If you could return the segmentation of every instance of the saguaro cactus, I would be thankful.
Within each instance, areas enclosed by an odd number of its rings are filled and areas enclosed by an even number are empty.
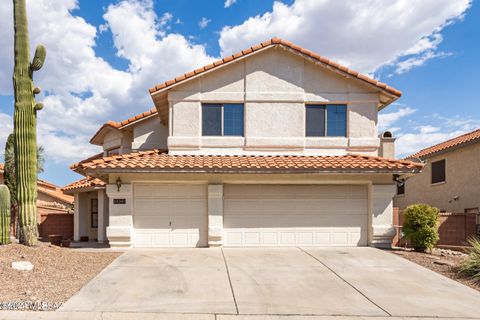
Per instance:
[[[10,193],[8,187],[5,185],[0,185],[0,244],[6,244],[10,243]]]
[[[42,108],[43,104],[35,102],[35,94],[40,93],[40,89],[33,86],[33,72],[41,68],[45,60],[46,50],[42,45],[37,46],[33,61],[30,64],[29,39],[25,0],[13,0],[14,8],[14,29],[15,33],[14,44],[15,61],[13,78],[15,102],[14,119],[15,157],[18,211],[20,226],[20,241],[27,245],[35,245],[38,236],[37,223],[37,210],[36,206],[37,196],[37,151],[36,128],[36,112]]]

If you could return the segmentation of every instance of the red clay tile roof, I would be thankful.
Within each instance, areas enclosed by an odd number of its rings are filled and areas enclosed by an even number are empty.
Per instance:
[[[63,202],[65,202],[71,204],[75,201],[74,200],[73,196],[69,195],[63,193],[62,189],[58,188],[54,190],[53,190],[49,188],[42,187],[39,182],[37,189],[38,193],[42,193],[52,197]]]
[[[100,127],[90,140],[90,143],[94,143],[92,141],[106,128],[110,128],[117,129],[119,130],[132,123],[137,121],[142,120],[150,116],[154,115],[158,113],[156,109],[157,108],[153,108],[147,111],[136,115],[120,122],[111,121],[108,121]]]
[[[480,129],[478,129],[473,131],[459,136],[446,141],[436,145],[423,149],[412,155],[407,158],[424,158],[442,151],[445,151],[451,148],[458,147],[469,143],[476,142],[480,142]]]
[[[91,188],[100,187],[105,185],[105,182],[99,179],[91,177],[87,177],[82,179],[81,179],[70,184],[62,188],[62,191],[70,191],[87,188]]]
[[[279,38],[273,38],[258,45],[253,46],[240,52],[233,54],[210,64],[187,73],[176,78],[157,85],[149,89],[150,94],[153,94],[159,91],[161,91],[175,84],[177,84],[213,68],[215,68],[224,64],[249,55],[261,49],[272,46],[283,46],[296,51],[309,57],[321,63],[326,66],[334,69],[340,72],[354,77],[377,87],[381,90],[386,92],[394,96],[399,97],[403,94],[398,90],[374,79],[339,64],[290,42]]]
[[[253,156],[185,155],[170,155],[160,150],[148,150],[119,155],[116,155],[78,163],[70,167],[75,171],[83,173],[89,170],[115,169],[126,170],[130,169],[143,170],[168,171],[234,172],[265,171],[270,171],[327,172],[386,172],[397,173],[416,172],[424,168],[422,164],[407,161],[387,159],[378,157],[358,155],[330,156]]]

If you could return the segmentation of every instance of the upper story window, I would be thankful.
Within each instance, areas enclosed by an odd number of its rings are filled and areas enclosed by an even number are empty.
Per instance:
[[[447,181],[446,180],[446,172],[445,174],[446,168],[446,163],[444,158],[443,160],[437,161],[431,163],[431,183],[433,184],[443,182]]]
[[[347,137],[347,105],[306,105],[306,137],[322,137],[326,136],[331,137]]]
[[[202,104],[202,136],[244,136],[244,104]]]

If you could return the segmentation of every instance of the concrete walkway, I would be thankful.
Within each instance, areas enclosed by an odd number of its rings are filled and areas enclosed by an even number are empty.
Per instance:
[[[21,312],[17,311],[13,312],[4,311],[0,311],[0,320],[95,320],[431,320],[452,319],[452,318],[410,317],[384,317],[344,316],[306,316],[284,315],[236,315],[182,314],[154,313],[136,313],[114,312]],[[458,320],[470,320],[473,318],[453,318]]]
[[[353,316],[306,316],[284,315],[236,315],[182,314],[154,313],[136,313],[114,312],[21,312],[17,311],[13,312],[4,311],[0,311],[0,320],[95,320],[430,320],[453,319],[451,318],[413,317],[375,317]],[[453,318],[457,320],[470,320],[473,318]]]
[[[480,293],[463,285],[387,252],[371,248],[217,248],[213,249],[132,249],[123,254],[66,303],[59,312],[49,313],[58,317],[75,312],[93,311],[92,316],[102,315],[103,319],[136,319],[133,312],[146,312],[150,315],[140,315],[138,319],[200,319],[279,319],[340,319],[369,319],[392,319],[396,317],[479,318]],[[77,313],[67,319],[74,320]]]

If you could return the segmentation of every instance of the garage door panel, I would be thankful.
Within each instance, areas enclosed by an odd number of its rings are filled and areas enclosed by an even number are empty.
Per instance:
[[[367,244],[367,188],[363,185],[298,185],[226,185],[224,192],[224,227],[225,245],[232,246],[354,246]]]
[[[206,246],[207,240],[206,185],[176,185],[154,184],[135,184],[134,218],[135,247],[187,247]]]
[[[269,198],[284,199],[286,195],[291,199],[345,199],[346,195],[351,199],[365,199],[367,194],[366,186],[360,185],[283,185],[229,185],[227,189],[224,190],[224,196],[229,199],[260,199]]]

